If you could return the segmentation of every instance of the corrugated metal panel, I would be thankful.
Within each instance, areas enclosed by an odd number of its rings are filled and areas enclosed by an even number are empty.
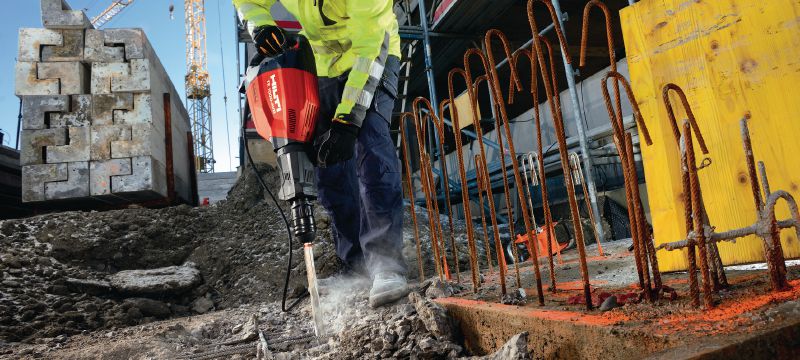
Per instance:
[[[713,164],[699,173],[703,192],[712,225],[723,231],[752,224],[756,218],[740,137],[739,120],[748,113],[753,117],[750,123],[756,159],[766,162],[772,188],[785,190],[800,197],[800,145],[795,138],[800,132],[800,103],[796,100],[800,77],[800,0],[751,1],[747,0],[651,0],[639,2],[621,12],[632,83],[655,145],[642,148],[657,244],[685,238],[678,152],[661,97],[661,89],[667,83],[674,82],[685,89],[709,148]],[[754,262],[763,260],[762,247],[758,239],[748,238],[735,244],[725,243],[719,247],[725,264]],[[664,271],[685,269],[685,254],[661,251],[658,261]],[[783,231],[784,249],[787,256],[797,257],[800,253],[794,233]],[[778,218],[788,218],[788,212],[785,206],[779,205]],[[678,110],[679,119],[684,116],[682,110]]]

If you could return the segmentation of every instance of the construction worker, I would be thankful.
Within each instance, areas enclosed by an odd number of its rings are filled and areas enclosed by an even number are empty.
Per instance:
[[[407,295],[406,265],[402,255],[402,221],[403,215],[400,162],[390,136],[389,125],[397,94],[400,48],[397,19],[393,12],[393,0],[283,0],[279,2],[302,24],[302,34],[307,38],[314,51],[319,82],[320,118],[316,126],[314,149],[318,164],[316,177],[320,202],[331,215],[337,254],[351,273],[365,272],[373,278],[369,301],[371,306],[376,307],[396,300]],[[242,19],[246,20],[257,49],[262,55],[273,57],[284,52],[287,46],[287,35],[273,20],[270,10],[277,0],[232,0]]]

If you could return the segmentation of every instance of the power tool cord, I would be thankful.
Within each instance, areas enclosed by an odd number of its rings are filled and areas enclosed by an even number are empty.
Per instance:
[[[286,228],[288,240],[288,256],[287,269],[285,275],[281,305],[282,312],[288,312],[298,305],[308,294],[306,293],[298,298],[287,308],[286,305],[287,295],[292,267],[293,254],[292,243],[292,237],[291,227],[287,217],[283,209],[280,205],[273,193],[266,184],[256,167],[250,152],[248,142],[246,138],[246,121],[243,121],[241,132],[242,139],[249,166],[253,171],[259,184],[269,195],[273,203],[280,213]],[[248,105],[244,106],[247,110]]]

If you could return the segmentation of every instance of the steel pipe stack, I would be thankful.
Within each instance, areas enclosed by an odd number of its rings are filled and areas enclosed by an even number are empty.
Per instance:
[[[92,198],[113,203],[138,203],[159,200],[192,202],[194,175],[189,116],[177,92],[142,29],[121,29],[95,30],[83,12],[72,10],[64,0],[41,0],[43,28],[24,28],[19,30],[19,50],[16,68],[16,94],[22,101],[21,153],[23,202]]]

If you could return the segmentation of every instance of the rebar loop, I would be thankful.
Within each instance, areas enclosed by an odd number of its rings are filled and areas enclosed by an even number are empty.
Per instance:
[[[574,182],[578,185],[580,185],[582,189],[584,197],[584,202],[587,208],[587,212],[592,223],[594,224],[596,219],[589,200],[588,190],[585,184],[585,180],[581,161],[579,155],[574,152],[570,154],[570,160],[574,178]],[[602,241],[597,231],[596,227],[592,227],[593,231],[598,247],[598,252],[599,256],[604,256],[604,253],[602,245]]]
[[[456,97],[454,85],[455,76],[461,76],[464,81],[470,106],[472,113],[472,121],[478,142],[481,157],[479,160],[485,164],[485,157],[486,153],[483,141],[483,133],[480,124],[477,106],[476,92],[473,83],[473,79],[468,64],[470,50],[466,52],[464,57],[465,69],[457,68],[451,70],[448,74],[448,87],[450,108],[454,126],[453,129],[456,146],[459,162],[459,170],[462,181],[462,196],[465,206],[463,206],[466,219],[472,220],[470,206],[466,206],[469,202],[469,197],[466,180],[466,173],[464,167],[461,134],[460,135],[461,124],[458,117],[458,112],[457,105],[454,101]],[[504,265],[505,261],[501,252],[496,254],[498,267],[502,281],[501,291],[502,295],[506,295],[507,291],[505,284],[506,269]],[[496,211],[495,206],[493,201],[488,201],[490,209],[495,241],[499,241],[499,230],[497,226]],[[474,237],[471,241],[474,248]],[[479,52],[476,48],[471,50]]]
[[[529,245],[533,252],[531,256],[534,271],[539,304],[544,306],[544,297],[542,289],[541,273],[538,260],[538,251],[534,245],[532,233],[535,233],[536,225],[531,223],[531,210],[525,200],[523,183],[517,158],[507,110],[501,88],[494,55],[492,49],[492,37],[499,39],[503,47],[506,56],[509,60],[513,60],[509,42],[505,34],[496,29],[490,29],[485,36],[485,45],[489,63],[490,87],[494,92],[494,99],[500,111],[501,117],[496,119],[497,131],[499,140],[501,127],[505,130],[505,134],[511,156],[516,191]],[[517,89],[521,90],[522,86],[515,67],[511,66],[511,77],[517,85]],[[512,248],[516,250],[515,238],[516,234],[512,231],[511,235],[512,241]],[[509,213],[511,212],[510,194],[506,193]],[[504,159],[501,163],[504,169],[503,174],[507,182],[507,174]],[[509,217],[509,223],[514,224],[514,217]],[[519,257],[516,258],[515,264],[519,261]],[[501,159],[506,158],[502,155]]]
[[[555,130],[558,140],[562,169],[564,173],[565,185],[567,189],[574,231],[579,254],[579,259],[583,285],[584,296],[587,311],[593,308],[586,255],[583,234],[583,228],[580,216],[569,164],[568,153],[563,118],[561,113],[560,102],[555,100],[558,94],[553,95],[558,89],[553,87],[550,79],[556,76],[548,71],[545,60],[540,37],[533,10],[534,3],[541,2],[547,7],[559,38],[561,47],[567,62],[571,62],[569,54],[557,16],[551,2],[543,0],[529,0],[527,6],[529,22],[533,39],[533,47],[538,59],[541,75],[555,125]]]

